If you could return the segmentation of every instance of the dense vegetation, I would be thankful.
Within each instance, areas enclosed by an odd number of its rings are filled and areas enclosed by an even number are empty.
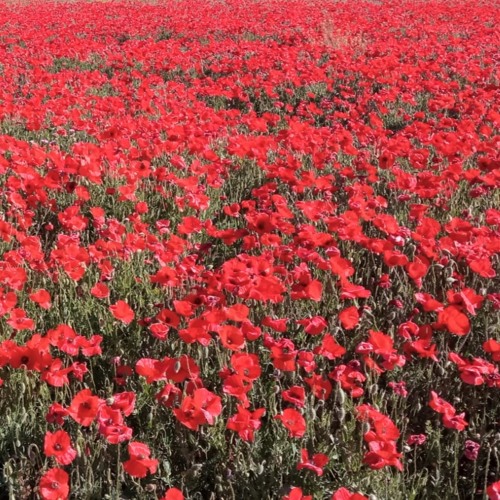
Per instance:
[[[204,2],[181,0],[162,3],[4,3],[0,8],[0,444],[0,498],[13,499],[317,499],[500,499],[500,312],[500,99],[499,6],[493,1],[367,2],[236,0]]]

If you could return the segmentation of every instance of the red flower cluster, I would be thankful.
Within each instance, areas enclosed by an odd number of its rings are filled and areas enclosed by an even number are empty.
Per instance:
[[[386,466],[395,466],[399,471],[403,470],[403,466],[400,460],[402,454],[397,452],[396,444],[400,434],[400,432],[390,418],[384,415],[369,405],[365,404],[356,407],[357,416],[358,420],[369,423],[370,428],[364,435],[364,440],[368,444],[369,450],[365,455],[363,461],[371,468],[376,470]]]
[[[431,390],[431,398],[429,405],[431,408],[442,415],[443,424],[446,428],[455,429],[459,431],[463,431],[467,427],[468,423],[465,419],[465,413],[456,414],[456,409],[449,403],[437,395],[437,393]]]

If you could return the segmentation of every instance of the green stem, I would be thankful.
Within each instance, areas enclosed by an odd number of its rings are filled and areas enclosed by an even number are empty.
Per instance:
[[[119,443],[118,446],[117,454],[116,473],[116,500],[120,500],[120,477],[121,457],[121,447]]]

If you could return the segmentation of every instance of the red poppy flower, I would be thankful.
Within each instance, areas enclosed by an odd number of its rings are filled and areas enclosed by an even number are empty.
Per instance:
[[[125,416],[131,415],[134,409],[136,400],[136,396],[134,392],[121,392],[113,395],[110,402],[108,400],[108,404],[110,404],[111,408],[120,410]]]
[[[261,376],[262,370],[260,363],[259,358],[256,354],[236,353],[231,356],[231,366],[235,372],[243,378],[251,382],[257,379]]]
[[[500,500],[500,481],[491,484],[487,487],[487,491],[488,499],[491,500]]]
[[[166,340],[168,336],[169,331],[169,327],[168,326],[161,323],[155,323],[149,325],[149,329],[152,335],[156,338],[160,340]]]
[[[310,495],[304,495],[302,489],[298,487],[292,487],[288,495],[283,496],[281,500],[313,500],[313,497]]]
[[[273,364],[279,370],[292,372],[295,371],[296,359],[298,352],[295,348],[294,344],[290,339],[283,338],[278,341],[271,340],[271,356]]]
[[[46,290],[42,289],[39,290],[30,294],[30,299],[44,309],[50,309],[52,304],[50,295]]]
[[[247,410],[244,406],[238,405],[236,414],[229,418],[227,425],[227,429],[236,431],[241,438],[246,441],[251,442],[254,440],[254,434],[261,426],[260,418],[265,414],[266,410],[262,408],[252,411]]]
[[[68,414],[77,422],[84,427],[90,426],[97,416],[99,408],[103,402],[101,399],[93,395],[89,388],[81,391],[74,397],[68,410]]]
[[[242,350],[245,346],[245,338],[241,329],[231,325],[223,325],[219,330],[219,337],[223,346],[227,349],[234,351],[238,351]]]
[[[162,361],[160,360],[148,358],[142,358],[137,361],[135,368],[137,374],[146,378],[146,382],[150,384],[157,381],[164,380],[167,378],[165,374],[166,366],[165,360]]]
[[[340,298],[343,300],[359,298],[367,298],[371,296],[371,292],[362,286],[360,285],[355,285],[351,283],[344,278],[341,278],[340,282],[341,286],[341,291]]]
[[[180,319],[178,315],[173,311],[169,309],[163,309],[157,314],[156,319],[160,322],[166,324],[166,325],[171,327],[176,328],[178,327],[180,323]]]
[[[442,415],[442,420],[444,427],[460,431],[463,431],[469,425],[465,419],[465,413],[457,414],[452,414],[446,413]]]
[[[310,377],[304,379],[311,389],[311,390],[315,397],[321,400],[325,400],[328,399],[332,391],[332,385],[328,380],[317,374],[314,374]]]
[[[102,354],[102,350],[100,346],[103,339],[103,337],[99,335],[93,335],[89,340],[85,337],[81,336],[77,339],[77,345],[80,347],[82,355],[90,357],[95,356]]]
[[[394,393],[404,398],[406,398],[408,394],[408,392],[406,388],[406,384],[404,381],[398,382],[392,381],[388,383],[388,387],[392,389]]]
[[[370,441],[368,445],[370,450],[365,455],[362,462],[366,464],[373,470],[378,470],[386,466],[393,466],[402,472],[403,466],[399,458],[403,455],[397,452],[396,445],[393,441]]]
[[[492,360],[496,362],[500,362],[500,342],[492,338],[490,339],[489,339],[483,343],[483,347],[484,351],[491,354],[491,356]]]
[[[35,326],[35,322],[27,316],[25,311],[19,308],[15,308],[10,312],[10,316],[6,323],[15,330],[19,331],[24,330],[34,330]]]
[[[206,389],[202,388],[195,390],[192,396],[186,396],[182,402],[180,408],[174,410],[174,414],[181,423],[190,429],[197,430],[200,425],[208,424],[213,425],[217,416],[222,412],[221,398],[212,393]]]
[[[97,298],[102,299],[109,297],[110,293],[108,286],[104,283],[98,283],[92,287],[90,291],[90,292],[93,296]]]
[[[128,447],[129,459],[123,463],[123,467],[126,472],[132,476],[138,478],[144,478],[149,473],[153,474],[156,472],[158,464],[158,460],[150,458],[151,451],[148,446],[139,442],[129,442]]]
[[[172,384],[166,384],[163,388],[154,398],[162,405],[168,408],[173,407],[176,402],[180,399],[182,391],[177,387]]]
[[[464,455],[467,459],[473,461],[477,460],[481,447],[480,444],[474,441],[470,440],[466,440],[465,444]]]
[[[276,331],[277,332],[283,333],[286,331],[287,327],[288,318],[284,318],[274,319],[270,316],[266,316],[262,319],[261,324],[264,326],[266,326]]]
[[[282,392],[282,396],[283,400],[291,403],[300,408],[305,407],[305,391],[303,387],[297,386],[292,386],[291,388]]]
[[[471,270],[485,278],[493,278],[497,275],[495,270],[490,259],[486,257],[484,258],[472,258],[468,259],[468,263]]]
[[[333,360],[341,357],[347,352],[345,348],[339,344],[334,337],[330,334],[326,334],[323,338],[321,345],[314,349],[314,353],[325,357],[330,360]]]
[[[427,439],[426,435],[422,434],[417,434],[419,435],[410,435],[406,441],[409,446],[413,446],[415,445],[419,446],[424,444],[425,443]]]
[[[448,413],[449,414],[454,414],[456,410],[452,405],[440,397],[439,397],[437,393],[431,390],[431,399],[429,405],[432,409],[439,413],[444,414]]]
[[[200,375],[200,369],[192,358],[187,355],[182,355],[178,358],[166,358],[161,362],[164,366],[164,371],[166,378],[171,380],[176,383],[184,382],[186,379],[193,380],[198,379]]]
[[[461,336],[466,335],[470,330],[470,322],[467,316],[461,311],[459,307],[455,306],[449,306],[439,313],[438,318],[438,323],[446,328],[451,333]]]
[[[65,417],[69,415],[68,410],[64,408],[61,404],[57,403],[53,403],[50,407],[46,415],[46,421],[49,423],[53,423],[59,425],[63,425]]]
[[[57,358],[52,361],[49,366],[45,367],[42,373],[42,380],[55,387],[61,387],[69,383],[68,375],[73,372],[73,367],[64,367],[61,359]],[[78,369],[78,365],[76,365],[77,371]]]
[[[240,322],[244,321],[248,319],[249,309],[246,305],[239,303],[227,308],[226,307],[224,311],[227,319],[234,321]]]
[[[47,431],[45,435],[44,444],[44,452],[47,457],[54,456],[59,465],[68,465],[76,458],[77,454],[76,450],[71,445],[70,436],[63,430],[59,430],[54,433]]]
[[[75,331],[69,326],[64,324],[60,324],[55,328],[48,331],[46,336],[51,345],[72,356],[77,356],[79,352],[79,337]]]
[[[366,377],[359,371],[360,363],[355,361],[350,363],[347,365],[339,365],[332,370],[328,375],[331,379],[340,383],[342,388],[350,393],[351,397],[355,398],[363,396],[364,391],[361,384],[366,381]]]
[[[182,492],[182,491],[177,488],[173,487],[168,489],[160,500],[184,500],[184,496]]]
[[[342,310],[339,314],[339,319],[344,329],[349,330],[354,329],[358,325],[360,317],[357,306],[352,306]]]
[[[458,305],[467,311],[470,315],[475,316],[477,309],[481,308],[485,298],[481,295],[476,294],[474,290],[470,288],[464,288],[457,293],[451,289],[447,293],[447,297],[450,304]]]
[[[305,327],[305,332],[311,335],[318,335],[327,328],[328,325],[326,320],[321,316],[315,316],[313,317],[304,319],[296,321],[296,323],[301,325]]]
[[[442,419],[443,425],[447,428],[454,429],[459,431],[463,431],[467,426],[468,424],[464,417],[466,417],[464,413],[460,414],[456,414],[456,409],[452,405],[441,398],[433,391],[431,391],[431,399],[428,405],[437,412],[442,414]]]
[[[135,315],[134,312],[128,304],[124,300],[119,300],[114,304],[110,306],[110,310],[114,317],[116,319],[126,324],[130,324],[134,319]]]
[[[329,460],[328,456],[322,453],[314,454],[310,459],[307,449],[301,449],[301,460],[297,466],[297,470],[308,469],[316,473],[316,475],[321,476],[323,475],[323,468],[328,464]]]
[[[342,278],[347,278],[355,274],[355,270],[353,266],[350,261],[339,256],[332,256],[329,261],[331,271],[338,276]]]
[[[57,468],[52,468],[45,473],[42,477],[39,484],[39,493],[42,499],[43,500],[65,500],[68,498],[70,489],[69,486],[69,475],[64,470]]]
[[[358,493],[352,493],[346,488],[343,487],[339,489],[332,495],[331,500],[368,500],[368,497]]]
[[[437,312],[442,311],[444,307],[442,303],[438,301],[431,295],[427,293],[416,293],[414,296],[418,303],[422,304],[424,311],[428,312],[437,311]]]
[[[304,418],[297,410],[291,409],[285,409],[282,414],[274,417],[275,419],[280,420],[289,432],[289,436],[299,438],[305,435],[306,429],[306,422]]]

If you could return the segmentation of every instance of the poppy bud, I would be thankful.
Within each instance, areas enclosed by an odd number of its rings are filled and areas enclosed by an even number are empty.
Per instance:
[[[40,451],[36,445],[37,444],[31,443],[28,448],[28,454],[27,452],[29,459],[33,462],[35,462],[36,458],[40,455]]]
[[[446,374],[446,370],[440,365],[438,365],[440,364],[436,365],[436,368],[440,375],[443,376]]]
[[[10,463],[11,462],[6,462],[3,467],[4,473],[6,478],[10,478],[10,475],[11,477],[13,473],[13,469]]]
[[[345,403],[346,395],[344,391],[339,387],[338,386],[336,396],[337,402],[341,405],[343,405]]]
[[[343,423],[343,420],[344,422],[346,416],[346,412],[345,412],[344,408],[339,408],[337,412],[337,417],[339,421],[339,423]]]
[[[75,448],[77,452],[77,456],[82,456],[82,449],[78,441],[78,439],[75,444]]]

